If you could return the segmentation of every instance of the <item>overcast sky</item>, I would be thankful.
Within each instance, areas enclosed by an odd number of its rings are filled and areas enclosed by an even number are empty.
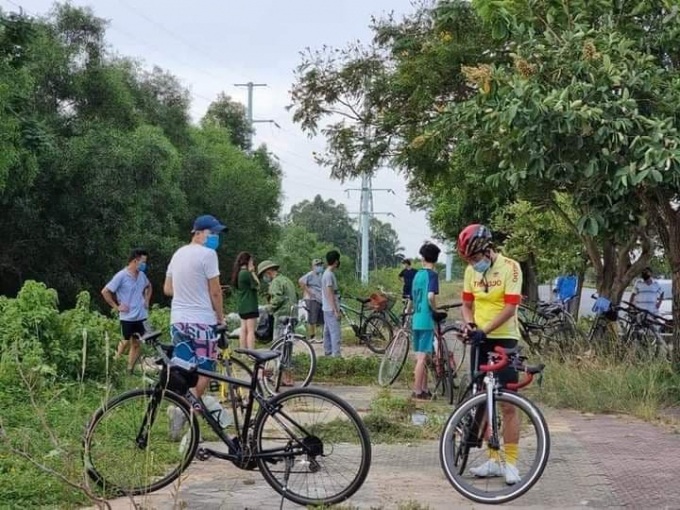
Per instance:
[[[284,210],[304,199],[311,199],[317,194],[346,204],[350,213],[359,211],[359,193],[353,190],[349,195],[343,190],[360,186],[356,181],[342,184],[329,178],[327,170],[316,165],[311,154],[324,148],[323,138],[309,140],[294,123],[285,108],[290,103],[288,91],[293,80],[293,70],[300,60],[299,52],[307,47],[319,48],[323,45],[342,46],[353,40],[368,40],[370,16],[383,14],[391,10],[400,15],[413,11],[409,0],[339,0],[334,2],[319,0],[252,0],[236,2],[232,0],[144,0],[73,0],[71,4],[91,6],[97,15],[110,21],[108,41],[117,53],[141,59],[148,67],[158,65],[178,77],[190,90],[193,98],[191,112],[194,120],[200,119],[213,99],[221,91],[246,104],[246,89],[234,87],[235,83],[266,83],[269,87],[257,87],[254,93],[254,119],[273,119],[280,125],[279,129],[270,124],[257,124],[256,145],[264,141],[279,158],[285,173],[283,185],[285,195]],[[381,169],[373,182],[374,188],[390,188],[394,193],[374,191],[374,211],[394,213],[394,217],[377,216],[392,223],[409,255],[414,257],[422,241],[431,237],[425,213],[411,211],[408,206],[404,179],[388,169]],[[20,4],[30,15],[45,14],[53,5],[52,0],[0,0],[0,7],[15,11]]]

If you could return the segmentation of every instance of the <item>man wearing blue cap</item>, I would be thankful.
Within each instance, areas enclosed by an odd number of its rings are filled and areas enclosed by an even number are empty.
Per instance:
[[[165,295],[172,296],[171,313],[171,329],[175,351],[174,355],[181,358],[188,357],[190,361],[196,361],[199,367],[209,370],[214,370],[214,361],[217,357],[217,336],[214,326],[224,323],[223,300],[219,277],[220,275],[216,250],[219,245],[219,234],[227,228],[211,215],[197,217],[193,225],[191,242],[177,250],[174,254],[167,269],[164,289]],[[208,378],[201,376],[193,392],[200,397],[204,392],[209,382]]]

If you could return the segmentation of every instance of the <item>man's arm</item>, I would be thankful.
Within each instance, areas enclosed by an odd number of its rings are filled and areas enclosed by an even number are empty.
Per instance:
[[[324,287],[323,291],[331,304],[331,308],[332,308],[334,313],[338,318],[340,315],[340,309],[338,305],[336,296],[334,292],[333,293],[333,288],[332,283]]]
[[[270,304],[271,308],[274,313],[278,311],[283,305],[287,299],[281,282],[275,279],[271,283],[269,289],[270,300]]]
[[[462,305],[461,312],[466,329],[468,324],[474,324],[474,298],[472,282],[472,275],[470,269],[466,268],[464,275],[464,285],[462,295]]]
[[[147,310],[149,307],[150,309],[150,303],[152,295],[152,287],[151,282],[147,280],[147,285],[144,290],[144,297]]]
[[[515,315],[518,305],[506,303],[504,307],[499,314],[498,314],[484,327],[482,329],[487,335],[502,325]]]
[[[209,279],[209,291],[212,305],[216,315],[217,321],[220,325],[224,323],[223,296],[219,278],[219,276]]]
[[[164,282],[163,289],[165,295],[169,297],[173,297],[173,287],[172,280],[171,276],[167,275],[166,278]]]
[[[106,303],[113,309],[118,311],[118,304],[115,297],[115,294],[112,292],[105,286],[102,290],[101,293]]]
[[[308,288],[306,284],[306,281],[307,275],[303,275],[298,281],[300,287],[303,293],[303,297],[308,295]]]
[[[663,291],[659,285],[658,290],[659,288],[658,295],[658,300],[657,298],[656,308],[659,309],[663,300],[665,296]]]

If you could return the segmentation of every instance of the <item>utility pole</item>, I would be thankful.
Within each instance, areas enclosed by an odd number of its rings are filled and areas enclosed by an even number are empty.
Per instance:
[[[249,82],[247,83],[233,84],[237,87],[246,87],[248,96],[247,99],[247,118],[250,130],[249,131],[249,147],[251,152],[253,149],[254,123],[273,123],[276,127],[280,127],[275,121],[270,119],[266,120],[253,120],[253,93],[254,87],[265,87],[268,85],[264,83],[257,83]]]
[[[353,191],[361,191],[360,212],[359,211],[361,242],[361,255],[360,274],[362,283],[368,283],[369,269],[369,248],[370,224],[371,218],[375,215],[382,214],[394,216],[391,212],[376,212],[372,210],[372,191],[386,191],[394,193],[391,189],[373,189],[370,174],[364,173],[362,177],[361,189],[347,189],[346,192]]]
[[[446,266],[445,281],[449,283],[452,279],[452,274],[453,252],[453,248],[451,243],[448,240],[446,243]]]

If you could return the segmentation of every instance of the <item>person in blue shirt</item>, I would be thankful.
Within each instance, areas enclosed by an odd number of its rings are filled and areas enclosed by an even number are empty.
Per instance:
[[[411,267],[411,259],[404,259],[403,262],[404,269],[400,272],[398,276],[403,283],[402,296],[407,299],[411,299],[411,292],[413,279],[417,271]]]
[[[146,323],[152,291],[151,284],[145,273],[148,259],[148,251],[141,249],[134,249],[129,256],[127,266],[118,272],[105,286],[101,292],[104,299],[112,308],[118,312],[121,326],[122,339],[118,346],[115,358],[119,358],[129,346],[128,369],[131,373],[140,351],[139,339],[146,333]]]
[[[413,347],[416,357],[416,364],[414,374],[415,378],[412,396],[417,399],[431,399],[433,394],[428,390],[426,364],[427,356],[432,354],[434,346],[434,331],[435,325],[433,314],[436,308],[436,297],[439,292],[438,275],[434,269],[441,249],[432,243],[426,243],[421,247],[419,252],[423,259],[422,268],[416,273],[412,283],[411,295],[413,315],[412,319],[413,339]]]

